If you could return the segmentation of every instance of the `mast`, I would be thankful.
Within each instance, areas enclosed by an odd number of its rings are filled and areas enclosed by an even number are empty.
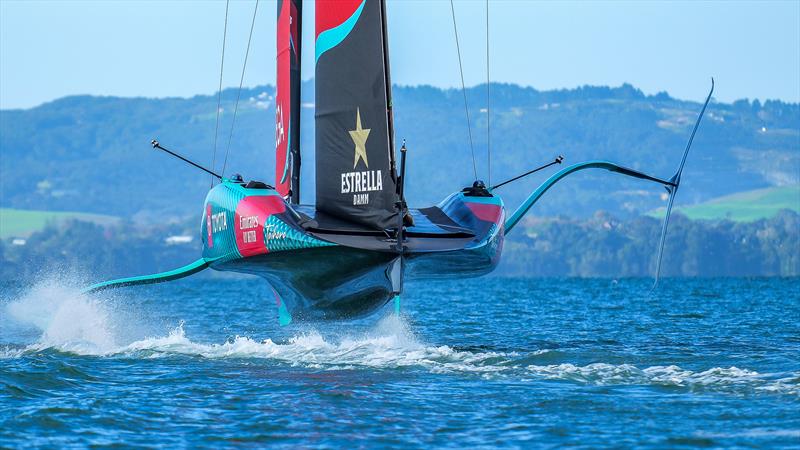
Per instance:
[[[279,0],[277,6],[277,57],[276,128],[276,178],[275,185],[278,192],[285,198],[296,204],[300,199],[300,104],[301,58],[302,6],[302,0]]]
[[[387,113],[388,121],[389,149],[389,153],[391,168],[391,175],[397,183],[396,153],[395,150],[395,140],[393,118],[393,108],[390,71],[388,38],[386,8],[386,4],[385,0],[381,0],[381,13],[382,35],[385,76]]]

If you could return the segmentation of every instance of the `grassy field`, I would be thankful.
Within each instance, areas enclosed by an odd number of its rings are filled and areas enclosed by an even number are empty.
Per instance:
[[[780,209],[788,209],[800,213],[800,185],[793,185],[748,191],[713,199],[706,202],[694,205],[681,207],[676,206],[675,210],[694,220],[711,220],[726,219],[743,222],[748,222],[773,217]],[[664,207],[649,213],[649,215],[656,217],[663,217]]]
[[[0,208],[0,239],[5,239],[11,237],[26,237],[34,232],[42,229],[49,223],[56,223],[72,219],[82,220],[104,225],[113,223],[119,220],[117,217],[104,215],[73,212],[61,212],[11,209],[7,208]]]

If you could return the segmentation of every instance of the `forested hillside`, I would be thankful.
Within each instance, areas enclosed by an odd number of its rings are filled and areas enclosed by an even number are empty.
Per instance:
[[[0,233],[0,278],[21,279],[67,268],[102,278],[171,269],[198,258],[200,251],[197,235],[202,202],[210,183],[209,176],[150,147],[150,139],[158,138],[163,145],[211,166],[217,96],[157,99],[76,96],[61,99],[30,110],[0,110],[0,206],[3,218],[16,221]],[[677,207],[691,218],[728,218],[732,220],[696,221],[677,214],[668,235],[664,274],[668,275],[707,276],[732,275],[799,275],[800,252],[797,185],[800,181],[800,104],[741,100],[730,104],[711,102],[683,174]],[[566,165],[588,159],[608,159],[667,178],[674,172],[701,104],[670,98],[666,93],[648,97],[629,85],[541,92],[531,88],[492,84],[492,181],[497,182],[564,154]],[[600,170],[573,175],[548,192],[509,239],[498,274],[546,276],[647,276],[652,274],[665,191],[657,186]],[[473,172],[461,91],[395,86],[396,138],[409,142],[408,198],[412,206],[426,206],[472,182]],[[229,138],[231,143],[224,173],[272,182],[274,175],[274,87],[265,86],[244,90],[234,129],[230,129],[236,91],[224,90],[216,168],[221,171]],[[304,84],[302,198],[306,204],[314,201],[313,83]],[[485,85],[468,90],[479,177],[487,180]],[[553,169],[499,189],[510,210],[522,201]],[[23,231],[22,216],[35,225]],[[702,100],[705,87],[700,85],[697,98]]]
[[[210,181],[208,176],[149,147],[149,141],[156,136],[162,144],[210,166],[212,158],[216,95],[187,98],[150,99],[78,96],[65,98],[27,110],[0,110],[0,206],[27,209],[80,211],[134,217],[144,221],[163,213],[178,217],[198,214]],[[675,170],[700,104],[671,98],[666,93],[648,97],[630,85],[546,91],[500,84],[492,86],[492,182],[507,178],[562,154],[567,164],[587,159],[608,159],[667,177]],[[687,205],[739,191],[800,183],[800,105],[771,101],[762,103],[743,100],[731,104],[711,103],[685,170],[678,204]],[[472,166],[461,92],[427,87],[394,87],[397,140],[406,138],[409,149],[408,197],[413,206],[423,206],[435,202],[472,181]],[[232,141],[225,174],[240,172],[247,178],[273,181],[274,119],[272,85],[244,90],[233,134],[229,135],[235,90],[224,90],[217,167],[220,171],[229,136]],[[622,217],[632,217],[662,205],[662,188],[604,172],[580,173],[555,187],[532,213],[539,216],[566,215],[587,218],[600,208]],[[303,201],[313,203],[313,84],[304,84],[303,129]],[[479,176],[487,179],[485,85],[468,90]],[[510,207],[521,201],[546,174],[504,187],[501,192]],[[700,82],[696,99],[702,100],[706,86]]]

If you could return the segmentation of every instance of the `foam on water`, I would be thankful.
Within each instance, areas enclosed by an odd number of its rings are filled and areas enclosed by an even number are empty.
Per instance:
[[[113,317],[108,305],[88,296],[82,295],[78,288],[67,286],[62,282],[50,279],[37,284],[18,299],[10,302],[5,307],[8,319],[3,319],[5,329],[10,329],[12,320],[19,326],[35,327],[41,333],[36,343],[29,348],[33,349],[56,348],[60,350],[83,354],[105,354],[117,347],[113,330],[115,326]]]
[[[337,369],[358,367],[395,368],[415,366],[428,367],[437,371],[493,371],[499,369],[492,363],[492,359],[503,358],[501,354],[490,352],[481,353],[459,352],[447,346],[427,346],[418,341],[401,318],[390,316],[379,322],[375,328],[361,335],[325,336],[314,330],[296,335],[285,342],[275,342],[270,339],[259,341],[240,336],[220,344],[209,344],[194,342],[187,337],[182,326],[173,330],[165,337],[143,339],[117,349],[110,354],[138,354],[153,357],[176,355],[196,356],[206,358],[255,358],[268,359],[296,366]]]
[[[611,364],[600,362],[584,365],[566,363],[543,365],[530,364],[531,359],[550,353],[559,354],[559,358],[569,358],[569,352],[541,349],[518,351],[459,350],[445,345],[429,345],[419,340],[402,317],[391,315],[381,320],[373,328],[359,334],[324,334],[314,329],[299,333],[285,341],[276,342],[271,339],[258,341],[246,336],[238,336],[221,343],[205,343],[193,341],[185,333],[183,324],[158,336],[122,339],[137,334],[129,328],[134,326],[124,314],[103,302],[56,281],[45,281],[35,286],[21,297],[6,304],[2,329],[9,329],[9,319],[22,326],[35,327],[39,334],[35,342],[24,347],[0,349],[0,358],[15,358],[52,350],[84,356],[100,357],[157,358],[176,356],[216,359],[225,358],[251,358],[269,360],[285,365],[318,369],[384,368],[422,368],[432,373],[469,373],[487,377],[506,377],[514,379],[561,380],[582,384],[607,385],[645,385],[682,388],[692,390],[753,391],[800,395],[800,373],[767,374],[736,367],[718,367],[692,371],[673,365],[640,368],[630,364]]]
[[[79,289],[68,285],[61,280],[47,280],[38,284],[17,299],[8,302],[5,307],[4,329],[9,327],[9,318],[15,326],[32,327],[38,330],[39,335],[35,342],[21,349],[8,348],[0,352],[0,357],[16,357],[49,349],[85,356],[125,356],[160,357],[172,355],[193,356],[207,358],[257,358],[270,359],[294,365],[320,368],[365,367],[391,368],[413,366],[428,367],[436,371],[497,371],[503,369],[494,365],[498,360],[506,361],[507,357],[501,353],[457,351],[447,346],[428,346],[419,341],[402,317],[392,315],[381,320],[371,329],[361,334],[323,335],[317,330],[302,332],[281,343],[268,339],[259,342],[247,336],[239,336],[222,343],[207,343],[195,342],[185,335],[183,324],[159,336],[144,337],[127,342],[120,336],[136,335],[129,328],[134,326],[122,312],[91,296],[82,294]]]
[[[665,366],[653,366],[642,369],[629,364],[619,364],[594,363],[582,366],[570,364],[546,365],[531,365],[526,368],[530,373],[542,378],[574,381],[582,383],[601,385],[655,385],[669,387],[681,387],[691,389],[729,390],[752,389],[758,391],[782,393],[796,395],[800,394],[800,373],[784,374],[762,374],[755,371],[733,367],[725,368],[717,367],[700,371],[691,371],[675,365]]]

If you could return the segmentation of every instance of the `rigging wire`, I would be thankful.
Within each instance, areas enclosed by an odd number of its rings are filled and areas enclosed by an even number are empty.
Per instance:
[[[226,5],[224,27],[222,49],[219,80],[216,116],[216,120],[214,138],[214,144],[212,158],[211,170],[213,171],[215,164],[217,148],[221,99],[225,51],[227,31],[228,14],[229,6],[229,0],[226,0]],[[211,182],[212,188],[214,184],[214,178],[212,175]]]
[[[455,13],[454,9],[453,0],[450,0],[451,11],[452,15],[455,36],[457,49],[463,96],[464,98],[465,113],[467,121],[468,132],[473,166],[474,175],[476,180],[478,179],[474,148],[470,122],[466,91],[465,86],[461,56],[457,30]]]
[[[489,29],[489,0],[486,0],[486,73],[487,87],[486,85],[487,95],[487,152],[488,174],[487,180],[489,185],[491,186],[491,145],[490,122],[490,116],[491,112],[490,105],[490,76]]]
[[[234,110],[228,141],[227,143],[225,156],[223,166],[221,173],[224,175],[229,153],[231,141],[236,119],[244,77],[249,54],[254,27],[259,1],[260,0],[256,0],[251,24],[245,56],[236,100]]]

